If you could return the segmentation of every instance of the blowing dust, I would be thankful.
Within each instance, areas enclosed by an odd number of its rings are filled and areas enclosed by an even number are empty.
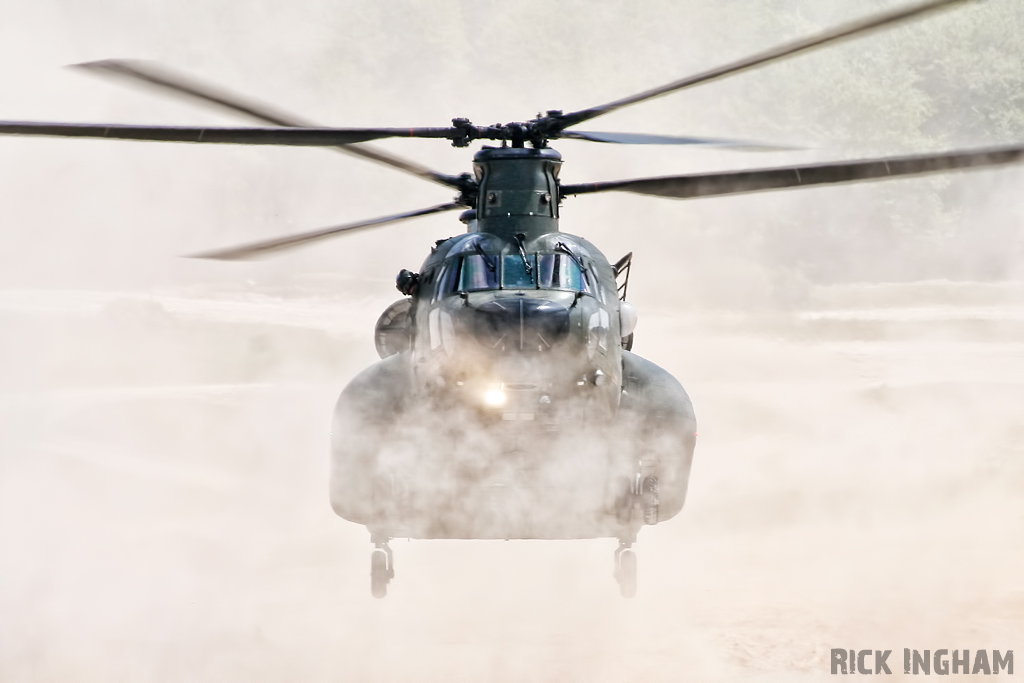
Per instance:
[[[79,681],[826,680],[831,648],[893,650],[890,666],[899,677],[902,649],[1024,649],[1024,248],[1019,169],[688,203],[623,195],[566,200],[561,227],[595,242],[612,260],[634,251],[630,299],[641,313],[633,350],[675,374],[693,399],[700,431],[686,506],[676,519],[640,532],[638,596],[623,600],[612,576],[615,541],[392,541],[397,572],[384,601],[370,598],[368,533],[332,514],[327,497],[331,410],[344,384],[375,359],[372,324],[394,298],[392,273],[419,265],[433,241],[460,232],[452,217],[436,217],[351,237],[271,261],[231,265],[175,259],[173,255],[438,203],[446,193],[410,177],[320,150],[205,149],[125,142],[0,140],[0,421],[0,681]],[[352,3],[253,4],[243,15],[232,3],[109,4],[89,12],[74,3],[19,3],[0,30],[0,119],[232,124],[224,115],[56,70],[62,64],[116,56],[153,58],[334,125],[442,125],[454,115],[480,122],[531,117],[539,107],[585,107],[643,89],[895,3],[834,2],[569,4],[544,23],[545,3],[360,5]],[[609,117],[605,129],[724,136],[806,144],[814,149],[749,158],[738,153],[621,148],[564,141],[566,183],[1024,141],[1014,98],[1024,88],[1014,71],[989,68],[1021,58],[1018,42],[1003,39],[1024,23],[1024,11],[1008,0],[991,0],[962,10]],[[386,148],[451,173],[468,169],[468,153],[418,141]]]

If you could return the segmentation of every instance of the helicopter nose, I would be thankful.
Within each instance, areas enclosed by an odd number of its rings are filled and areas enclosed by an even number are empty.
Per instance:
[[[476,308],[474,328],[476,338],[483,346],[494,349],[543,352],[553,348],[568,336],[570,325],[570,314],[568,309],[559,303],[547,300],[521,297],[492,300]]]

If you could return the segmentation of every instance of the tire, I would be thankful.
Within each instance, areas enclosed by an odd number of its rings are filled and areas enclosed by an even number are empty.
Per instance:
[[[387,585],[389,581],[389,574],[387,564],[387,557],[385,552],[380,550],[375,550],[371,555],[371,593],[374,598],[384,598],[387,593]]]
[[[632,598],[635,596],[637,587],[637,561],[635,553],[630,550],[625,550],[619,555],[618,579],[621,595],[626,598]]]

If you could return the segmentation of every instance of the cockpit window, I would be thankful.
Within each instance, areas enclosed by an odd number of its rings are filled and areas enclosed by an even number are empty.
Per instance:
[[[534,255],[528,254],[525,259],[519,254],[504,255],[503,262],[502,284],[504,288],[533,288],[537,287],[536,278],[537,269]]]
[[[448,261],[444,267],[435,295],[435,300],[459,291],[478,291],[498,288],[498,257],[484,254],[474,254],[457,257]]]
[[[461,259],[458,277],[458,291],[472,291],[492,289],[498,289],[497,259],[493,257],[487,257],[482,254],[464,255]]]
[[[456,258],[449,261],[442,267],[440,276],[438,280],[438,285],[434,292],[433,301],[436,302],[443,297],[455,292],[459,274],[459,267],[461,259]]]
[[[548,289],[565,289],[586,292],[591,291],[578,264],[566,253],[540,254],[538,266],[540,287]]]
[[[598,291],[592,270],[582,271],[579,262],[565,253],[527,254],[525,261],[519,252],[501,255],[486,254],[465,254],[449,260],[444,267],[436,290],[438,298],[462,291],[496,290],[500,288],[511,289],[538,288],[575,291],[593,294]]]

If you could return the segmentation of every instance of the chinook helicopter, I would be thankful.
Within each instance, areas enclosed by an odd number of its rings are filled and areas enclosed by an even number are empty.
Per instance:
[[[693,405],[680,383],[665,370],[631,352],[637,311],[626,299],[632,254],[612,262],[587,240],[558,230],[560,207],[567,197],[611,190],[680,199],[869,180],[1013,163],[1024,157],[1024,146],[796,166],[578,184],[560,183],[561,156],[549,144],[558,139],[573,139],[615,144],[750,145],[727,140],[643,134],[577,131],[574,126],[622,108],[776,61],[971,0],[932,0],[875,16],[613,102],[573,112],[550,110],[528,121],[480,127],[457,117],[448,128],[322,128],[148,63],[116,60],[77,65],[90,72],[143,83],[220,107],[270,125],[244,128],[0,122],[0,134],[202,143],[329,147],[409,173],[459,193],[452,201],[423,209],[195,255],[215,259],[250,259],[334,236],[440,212],[461,211],[464,233],[436,243],[418,272],[402,270],[396,281],[403,298],[383,311],[373,336],[381,360],[355,377],[342,393],[334,412],[331,449],[330,502],[339,516],[367,527],[371,536],[371,592],[383,598],[395,571],[390,539],[555,539],[616,538],[615,575],[625,597],[636,592],[636,556],[631,548],[641,527],[672,519],[683,507],[697,435]],[[362,143],[390,137],[440,138],[462,148],[476,141],[498,141],[473,155],[473,173],[446,175]]]

